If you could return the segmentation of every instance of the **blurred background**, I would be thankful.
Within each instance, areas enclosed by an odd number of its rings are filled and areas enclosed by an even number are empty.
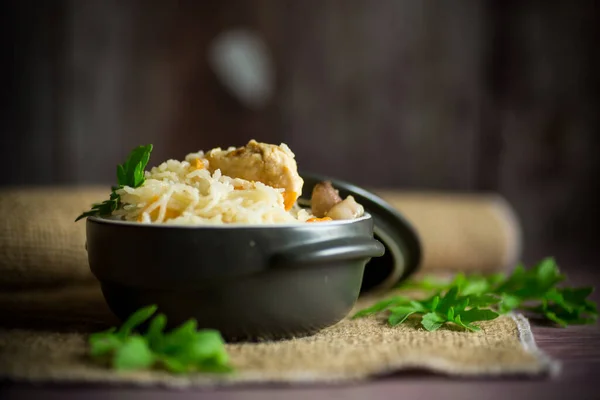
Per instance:
[[[296,154],[300,169],[331,175],[366,187],[416,191],[497,192],[506,197],[519,214],[525,233],[524,260],[529,262],[551,254],[579,263],[592,263],[598,247],[600,146],[599,70],[600,5],[595,1],[479,1],[349,0],[345,1],[241,0],[204,1],[82,0],[5,0],[1,6],[2,76],[0,132],[0,186],[113,183],[115,167],[135,145],[154,143],[153,161],[182,157],[187,153],[216,146],[243,145],[251,138],[272,143],[286,142]]]

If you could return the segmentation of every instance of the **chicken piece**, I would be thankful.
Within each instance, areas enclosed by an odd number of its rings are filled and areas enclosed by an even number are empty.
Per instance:
[[[250,181],[257,181],[273,187],[286,189],[283,195],[286,210],[290,210],[302,192],[303,180],[298,174],[295,156],[286,144],[278,146],[259,142],[251,139],[246,146],[233,149],[224,150],[217,148],[208,152],[205,157],[208,161],[210,173],[220,168],[222,174],[234,178],[238,178]]]
[[[364,215],[364,207],[355,201],[354,196],[349,195],[342,201],[336,204],[328,211],[326,215],[330,218],[334,220],[354,219],[360,217]]]
[[[339,191],[333,187],[330,181],[324,181],[316,184],[313,189],[311,199],[311,212],[315,217],[320,218],[325,217],[328,211],[332,209],[333,206],[342,201],[342,199],[339,195]]]

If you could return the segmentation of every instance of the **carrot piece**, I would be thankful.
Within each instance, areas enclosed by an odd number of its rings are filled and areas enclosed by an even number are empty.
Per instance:
[[[206,168],[205,167],[203,160],[199,159],[195,159],[193,164],[194,168],[198,170]]]
[[[165,211],[164,221],[166,221],[170,219],[173,219],[180,216],[182,214],[178,211],[167,208],[166,213]],[[150,217],[152,221],[156,221],[158,218],[160,212],[160,208],[156,208],[150,213]]]
[[[291,191],[287,191],[283,193],[284,203],[285,210],[288,211],[292,208],[296,201],[298,196],[296,192]]]
[[[159,200],[159,196],[153,196],[151,200],[144,208],[140,213],[137,218],[137,221],[140,222],[142,221],[142,216],[145,211],[154,203]]]
[[[165,221],[167,220],[176,218],[180,216],[181,214],[179,211],[170,209],[167,209],[165,215],[164,219]]]
[[[333,219],[329,217],[318,218],[316,217],[312,218],[309,218],[306,222],[310,223],[315,222],[321,222],[330,221]]]

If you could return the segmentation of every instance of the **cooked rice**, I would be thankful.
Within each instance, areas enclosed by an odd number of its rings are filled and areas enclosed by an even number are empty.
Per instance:
[[[296,206],[289,211],[285,210],[283,194],[284,189],[274,188],[259,182],[254,182],[222,175],[219,169],[212,174],[207,168],[208,164],[203,152],[188,154],[183,161],[169,160],[145,172],[145,183],[137,188],[127,187],[117,190],[124,207],[113,212],[113,216],[142,223],[154,223],[194,225],[199,224],[230,224],[235,223],[254,224],[277,223],[302,223],[313,217],[309,212]]]

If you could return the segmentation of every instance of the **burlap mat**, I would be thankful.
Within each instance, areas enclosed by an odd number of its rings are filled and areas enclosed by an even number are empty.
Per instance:
[[[422,239],[423,257],[419,275],[431,274],[442,275],[450,273],[463,272],[494,273],[511,270],[520,260],[523,245],[521,225],[515,212],[508,202],[498,194],[490,193],[412,192],[377,190],[375,192],[404,214],[416,228]]]
[[[4,325],[0,330],[0,377],[11,380],[39,382],[111,382],[138,385],[158,385],[172,387],[228,385],[246,383],[337,383],[358,381],[390,374],[403,370],[416,368],[456,376],[480,376],[516,374],[543,375],[557,372],[557,364],[537,349],[526,319],[519,315],[503,317],[481,324],[482,332],[465,332],[459,329],[443,328],[435,332],[426,332],[414,321],[392,328],[376,317],[352,320],[347,319],[310,337],[274,342],[231,344],[227,345],[236,372],[231,375],[208,375],[174,376],[160,371],[117,373],[95,365],[86,359],[86,333],[105,328],[115,321],[104,304],[97,286],[91,286],[36,293],[3,293],[0,297],[0,319]],[[378,299],[365,297],[360,300],[356,307],[363,307]]]
[[[104,200],[109,192],[105,187],[54,187],[7,188],[0,190],[0,288],[27,287],[56,285],[65,283],[90,281],[94,279],[89,269],[85,247],[85,222],[74,223],[75,218],[83,211],[89,208],[92,203]]]
[[[85,221],[74,223],[76,216],[90,207],[91,203],[106,199],[109,189],[103,186],[84,186],[80,187],[52,187],[6,188],[0,190],[0,288],[35,287],[93,281],[93,277],[89,270],[85,248]],[[423,259],[419,269],[421,274],[465,272],[497,272],[509,269],[519,260],[521,247],[521,228],[511,207],[501,198],[493,194],[467,194],[382,191],[377,192],[405,215],[418,231],[423,246]]]

